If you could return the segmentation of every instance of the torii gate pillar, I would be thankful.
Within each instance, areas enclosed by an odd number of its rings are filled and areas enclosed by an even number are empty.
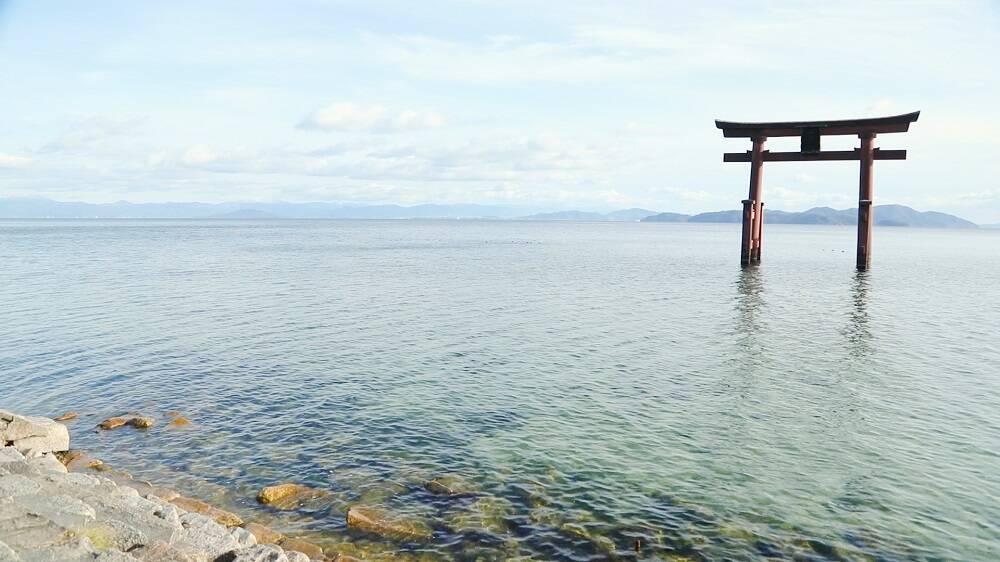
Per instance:
[[[743,200],[741,250],[741,265],[759,264],[761,260],[763,226],[762,177],[764,161],[819,161],[852,160],[860,161],[860,167],[856,266],[860,271],[870,268],[873,218],[872,199],[872,177],[874,160],[906,160],[906,150],[882,150],[874,147],[876,134],[906,132],[910,124],[919,118],[919,112],[889,117],[851,120],[797,122],[748,123],[716,121],[716,126],[723,131],[724,137],[743,137],[752,139],[752,150],[742,153],[724,153],[724,162],[749,162],[751,166],[748,199]],[[820,151],[820,140],[823,135],[859,135],[861,147],[848,151]],[[763,148],[768,137],[794,137],[801,137],[801,151],[771,153]]]

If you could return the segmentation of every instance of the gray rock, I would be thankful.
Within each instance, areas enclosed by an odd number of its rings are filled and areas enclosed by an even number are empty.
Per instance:
[[[45,453],[43,455],[28,459],[28,464],[35,467],[42,473],[66,473],[68,472],[65,466],[54,456],[50,453]]]
[[[180,536],[183,530],[179,520],[175,518],[171,518],[169,513],[164,514],[164,508],[155,503],[136,496],[117,496],[97,494],[82,498],[84,502],[93,507],[99,520],[114,520],[125,521],[143,533],[152,541],[160,541],[171,543]]]
[[[5,446],[0,448],[0,463],[17,462],[25,460],[25,458],[14,446]]]
[[[0,562],[19,562],[20,558],[11,548],[4,543],[0,541]]]
[[[290,562],[284,551],[276,545],[266,544],[268,545],[256,545],[227,553],[217,558],[214,562]]]
[[[0,498],[0,535],[7,546],[17,551],[29,548],[40,548],[59,544],[64,538],[65,529],[45,518],[29,513],[27,509],[18,504],[14,503],[13,498]]]
[[[69,435],[67,427],[45,417],[21,416],[6,412],[2,415],[7,418],[6,425],[0,433],[0,440],[4,443],[12,443],[15,448],[27,456],[39,456],[47,452],[64,451],[69,449]]]
[[[127,551],[150,542],[144,533],[128,523],[116,520],[93,522],[84,527],[72,530],[75,534],[91,538],[92,542],[96,542],[101,549],[112,548],[122,551]]]
[[[93,562],[95,555],[95,550],[88,538],[76,538],[64,543],[20,552],[22,562]]]
[[[227,528],[217,523],[209,517],[195,513],[185,513],[180,518],[183,530],[174,544],[183,550],[203,553],[212,560],[226,553],[239,549],[240,545],[234,537],[229,533]]]
[[[230,533],[240,546],[242,548],[256,545],[257,543],[256,537],[246,529],[239,527],[234,527],[229,529]]]
[[[95,559],[95,562],[139,562],[136,558],[127,553],[111,550],[100,552]]]
[[[153,543],[135,549],[130,552],[131,555],[142,562],[208,562],[207,558],[204,554],[198,553],[199,554],[186,553],[173,546],[162,541],[154,541]]]
[[[38,468],[22,461],[23,462],[14,462],[0,463],[0,474],[18,474],[25,475],[30,477],[40,475],[41,473]]]
[[[169,523],[178,527],[181,527],[180,518],[180,513],[176,506],[168,504],[161,507],[153,512],[153,515]]]
[[[38,516],[49,520],[58,525],[67,529],[83,526],[92,521],[97,517],[94,509],[80,500],[69,496],[58,495],[33,494],[14,497],[16,503],[26,509],[29,514]]]
[[[33,480],[25,476],[17,474],[0,475],[0,496],[12,497],[16,496],[37,494],[41,490],[41,486]]]
[[[310,562],[310,558],[305,554],[301,552],[295,551],[286,551],[285,553],[289,561],[290,562]]]

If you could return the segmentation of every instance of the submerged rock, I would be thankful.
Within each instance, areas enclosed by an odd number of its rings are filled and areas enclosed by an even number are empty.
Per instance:
[[[511,526],[508,522],[514,512],[514,507],[508,500],[499,497],[485,496],[466,506],[457,505],[448,510],[445,516],[445,523],[455,533],[473,532],[477,533],[486,532],[497,534],[506,534]]]
[[[299,484],[291,483],[282,484],[266,487],[260,490],[257,497],[258,502],[265,505],[270,505],[279,509],[291,509],[297,506],[304,501],[322,496],[325,492]]]
[[[348,527],[362,531],[402,540],[417,540],[428,539],[431,535],[431,531],[421,522],[399,519],[376,509],[365,507],[353,507],[348,510],[346,519]]]
[[[155,424],[155,420],[150,417],[137,416],[129,419],[127,423],[131,426],[140,429],[146,429],[151,427]]]
[[[76,419],[78,416],[78,412],[71,411],[63,414],[55,418],[54,417],[54,421],[68,421]]]
[[[171,420],[168,424],[168,426],[173,427],[183,427],[192,425],[192,422],[190,420],[183,416],[178,415]]]
[[[113,417],[105,420],[100,423],[97,427],[104,430],[108,430],[117,428],[125,425],[129,421],[123,417]]]
[[[109,430],[118,428],[127,425],[140,429],[146,429],[155,425],[155,421],[152,417],[144,416],[116,416],[102,421],[97,427],[104,430]]]
[[[477,491],[475,487],[467,481],[455,476],[445,476],[436,478],[425,482],[424,487],[432,493],[440,495],[459,495],[472,493]]]

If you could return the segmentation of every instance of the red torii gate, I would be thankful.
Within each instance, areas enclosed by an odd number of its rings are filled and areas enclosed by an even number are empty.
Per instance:
[[[869,269],[871,257],[871,237],[873,220],[872,205],[872,172],[874,160],[906,160],[906,150],[884,150],[873,147],[876,134],[907,132],[910,124],[918,119],[920,112],[887,117],[862,119],[792,122],[744,123],[715,120],[716,126],[723,131],[724,137],[752,138],[752,150],[742,153],[724,153],[724,162],[751,162],[749,197],[743,201],[743,225],[741,249],[741,266],[760,262],[763,227],[763,204],[761,198],[762,168],[764,162],[860,160],[860,182],[858,216],[857,269],[864,270]],[[820,138],[824,135],[859,135],[862,147],[845,151],[820,151]],[[796,137],[801,137],[800,152],[771,152],[763,148],[768,137]]]

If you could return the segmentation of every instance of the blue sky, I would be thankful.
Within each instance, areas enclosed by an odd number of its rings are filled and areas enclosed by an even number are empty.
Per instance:
[[[328,201],[413,204],[428,202],[526,204],[599,210],[634,206],[684,212],[736,208],[747,191],[747,164],[722,164],[721,152],[746,150],[745,141],[722,138],[712,119],[763,120],[860,117],[924,111],[909,134],[880,136],[878,146],[909,149],[909,161],[876,163],[875,201],[953,212],[979,222],[1000,222],[1000,63],[1000,3],[988,1],[844,2],[520,2],[165,1],[0,1],[0,196],[35,196],[84,201]],[[765,169],[764,200],[770,209],[800,210],[817,205],[854,207],[857,196],[857,163],[772,163]],[[824,138],[824,148],[849,148],[857,138]],[[796,149],[797,139],[773,139],[771,149]]]

